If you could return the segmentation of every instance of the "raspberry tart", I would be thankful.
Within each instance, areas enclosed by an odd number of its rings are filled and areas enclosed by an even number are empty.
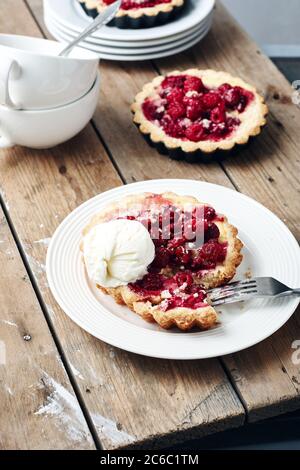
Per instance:
[[[134,122],[148,142],[154,146],[162,153],[168,154],[175,159],[185,158],[189,161],[209,160],[213,154],[219,151],[230,151],[237,145],[246,144],[250,137],[258,135],[265,124],[268,110],[263,98],[257,93],[256,89],[239,78],[233,77],[227,73],[208,70],[191,69],[184,72],[175,71],[166,76],[156,77],[152,82],[145,85],[143,89],[136,97],[132,106],[133,118]]]
[[[120,28],[128,28],[132,29],[153,27],[161,25],[173,20],[182,10],[187,0],[122,0],[121,7],[116,16],[109,24],[111,26],[116,26]],[[115,0],[78,0],[86,13],[90,16],[94,18],[105,9],[108,5],[112,4]]]
[[[206,290],[227,283],[233,278],[242,259],[241,251],[243,244],[237,237],[237,229],[229,223],[226,217],[217,213],[210,205],[199,202],[196,198],[169,193],[158,194],[144,193],[126,197],[116,203],[111,204],[93,218],[83,231],[83,242],[93,228],[108,221],[127,220],[141,222],[150,234],[155,248],[155,253],[145,275],[133,282],[115,287],[107,287],[97,284],[98,288],[115,299],[117,303],[126,305],[147,321],[156,322],[163,328],[169,328],[175,325],[185,332],[196,326],[201,329],[210,329],[218,323],[217,314],[207,299]],[[186,231],[186,225],[192,230]]]

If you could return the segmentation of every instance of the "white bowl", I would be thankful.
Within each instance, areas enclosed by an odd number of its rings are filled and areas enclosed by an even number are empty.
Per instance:
[[[41,149],[53,147],[68,140],[80,132],[87,124],[93,116],[97,104],[100,87],[100,74],[98,73],[94,84],[88,93],[78,100],[70,104],[53,109],[33,111],[25,111],[12,109],[4,106],[0,106],[0,148],[11,147],[15,145],[21,145],[27,147]]]
[[[14,35],[0,34],[0,103],[18,109],[30,110],[55,108],[78,100],[90,90],[96,78],[99,60],[98,55],[90,51],[78,47],[73,49],[68,57],[58,57],[59,52],[64,48],[61,43],[44,39]]]

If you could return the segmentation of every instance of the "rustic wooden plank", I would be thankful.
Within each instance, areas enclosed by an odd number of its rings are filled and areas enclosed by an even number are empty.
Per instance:
[[[244,411],[218,360],[183,363],[147,359],[112,348],[93,338],[70,321],[53,300],[47,285],[44,269],[47,241],[60,221],[81,202],[98,193],[121,183],[95,133],[89,126],[81,135],[64,145],[48,151],[33,151],[17,148],[1,152],[0,167],[0,185],[5,193],[5,199],[9,206],[11,216],[44,299],[49,308],[54,329],[63,347],[65,355],[69,361],[86,405],[104,447],[108,449],[146,445],[156,447],[164,444],[163,437],[170,442],[223,429],[229,426],[242,425],[244,418]],[[35,35],[39,33],[23,3],[19,3],[23,19],[31,24],[30,34]],[[11,22],[11,31],[22,32],[22,23]],[[37,2],[29,2],[33,9]],[[0,29],[4,30],[4,25],[0,20]]]
[[[94,449],[94,444],[85,420],[40,307],[0,206],[0,266],[5,268],[0,270],[0,437],[0,449]]]
[[[297,204],[299,200],[299,185],[296,184],[298,157],[295,153],[294,141],[297,137],[297,122],[295,116],[298,110],[288,103],[289,84],[268,58],[264,57],[258,49],[220,4],[218,4],[213,29],[206,39],[189,52],[169,58],[156,61],[156,66],[163,74],[178,68],[182,70],[192,67],[224,69],[257,84],[261,92],[265,94],[271,110],[270,124],[268,129],[246,149],[237,156],[227,159],[222,165],[237,189],[259,200],[285,220],[296,235],[299,228]],[[143,142],[137,131],[130,124],[129,106],[136,92],[155,75],[148,64],[131,65],[102,63],[103,77],[102,97],[94,120],[127,182],[158,177],[186,177],[197,178],[228,186],[230,184],[218,165],[188,165],[184,163],[177,163],[160,156]],[[267,417],[278,412],[291,410],[299,406],[299,396],[293,378],[299,380],[299,374],[290,359],[291,355],[290,345],[300,336],[296,315],[279,333],[255,348],[223,360],[248,411],[250,420]],[[260,386],[258,376],[266,386]],[[280,347],[285,336],[284,349]],[[274,172],[279,174],[275,181]],[[35,4],[39,0],[29,0]],[[280,137],[280,131],[284,133],[284,137]],[[280,126],[284,121],[283,131]],[[105,111],[105,119],[101,118]]]
[[[234,21],[222,5],[218,1],[213,28],[206,39],[188,53],[155,62],[163,74],[176,69],[183,70],[192,66],[224,70],[243,77],[247,81],[253,82],[265,96],[270,109],[269,125],[262,135],[236,156],[230,158],[223,162],[223,166],[237,189],[259,201],[276,213],[299,238],[300,187],[299,180],[299,163],[298,148],[300,144],[299,127],[300,109],[291,103],[291,86],[270,60],[261,53],[257,47]],[[225,357],[224,362],[246,407],[250,421],[264,418],[284,412],[291,411],[300,407],[299,385],[300,381],[299,365],[292,363],[293,351],[292,346],[300,337],[299,321],[300,313],[299,308],[293,317],[276,335],[257,346],[234,355]]]

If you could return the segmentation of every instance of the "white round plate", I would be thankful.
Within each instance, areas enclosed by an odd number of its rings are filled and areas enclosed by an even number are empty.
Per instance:
[[[193,40],[202,38],[204,33],[211,28],[211,20],[190,35],[179,40],[157,46],[141,47],[136,48],[132,47],[128,48],[124,47],[108,46],[103,46],[99,40],[92,38],[88,38],[84,40],[85,47],[97,47],[97,52],[106,54],[131,55],[143,55],[153,53],[158,53],[174,49],[191,42]],[[70,31],[65,28],[54,20],[48,18],[44,21],[48,29],[52,29],[67,39],[71,40],[76,37],[76,33]]]
[[[208,28],[211,27],[213,16],[209,15],[205,21],[198,26],[187,33],[185,33],[179,37],[172,38],[162,42],[158,41],[153,44],[136,42],[138,43],[129,42],[105,41],[101,39],[91,36],[85,39],[85,42],[100,47],[106,53],[116,53],[125,51],[131,54],[135,52],[141,54],[148,52],[155,52],[177,46],[187,41],[192,39]],[[51,24],[58,30],[74,38],[79,34],[73,30],[69,29],[61,22],[59,22],[53,17],[45,15],[45,24]]]
[[[165,44],[168,44],[188,37],[203,28],[206,24],[210,23],[211,25],[213,18],[214,10],[212,10],[210,14],[201,22],[194,27],[184,32],[153,40],[146,39],[142,41],[127,41],[123,39],[118,41],[100,38],[94,34],[89,37],[88,40],[102,46],[114,47],[127,48],[145,48],[153,46],[157,46],[159,47]],[[57,25],[62,31],[68,32],[73,35],[78,34],[78,30],[74,29],[74,27],[71,28],[70,25],[65,23],[63,17],[51,16],[51,10],[50,13],[46,7],[44,11],[44,16],[45,22],[50,21]]]
[[[144,41],[146,36],[148,40],[162,39],[188,30],[198,25],[210,14],[214,7],[215,0],[189,0],[188,4],[181,15],[175,20],[164,25],[145,29],[122,29],[115,27],[106,26],[100,29],[95,34],[96,38],[120,41],[124,40],[129,41]],[[45,16],[55,17],[59,20],[60,18],[68,28],[80,32],[92,21],[84,12],[76,0],[44,0],[44,4]]]
[[[47,255],[46,268],[49,285],[55,298],[61,307],[72,320],[89,333],[103,341],[116,347],[138,354],[160,358],[187,360],[221,356],[247,348],[267,338],[280,328],[291,316],[299,303],[298,298],[288,298],[273,300],[257,299],[241,304],[232,304],[221,309],[220,318],[221,324],[211,331],[183,333],[176,329],[164,330],[155,324],[148,323],[124,306],[117,305],[111,297],[102,293],[92,286],[86,275],[79,247],[83,227],[90,221],[91,217],[108,204],[130,194],[145,192],[156,192],[173,191],[180,194],[192,195],[213,205],[218,212],[226,214],[231,222],[239,228],[239,235],[245,246],[243,250],[244,259],[235,278],[243,278],[245,273],[250,271],[253,276],[272,276],[292,287],[300,287],[300,251],[297,242],[286,226],[270,211],[254,200],[231,189],[203,182],[188,180],[152,180],[123,186],[103,193],[87,201],[72,212],[60,225],[52,238]]]
[[[195,38],[186,42],[184,42],[179,46],[172,48],[167,49],[152,53],[138,54],[134,51],[134,53],[131,52],[130,54],[125,51],[120,49],[120,54],[112,53],[106,53],[102,52],[102,48],[94,44],[91,44],[85,41],[81,41],[80,46],[87,49],[99,54],[99,58],[108,60],[117,61],[140,61],[156,59],[160,58],[167,57],[180,53],[192,47],[202,40],[206,36],[209,31],[210,27],[209,27],[199,35],[197,34]],[[45,20],[46,27],[56,40],[67,43],[72,40],[72,36],[64,32],[61,32],[52,22]]]

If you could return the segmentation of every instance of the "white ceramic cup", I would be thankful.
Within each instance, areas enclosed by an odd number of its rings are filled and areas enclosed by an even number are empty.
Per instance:
[[[19,109],[31,110],[40,109],[49,109],[65,105],[79,99],[90,90],[96,78],[99,60],[97,54],[81,48],[74,48],[68,57],[61,57],[57,56],[64,46],[59,42],[23,36],[0,34],[0,104]]]
[[[41,149],[53,147],[68,140],[73,137],[85,127],[92,117],[97,105],[100,87],[100,76],[98,72],[96,80],[90,91],[84,96],[78,100],[70,104],[60,107],[48,110],[41,110],[29,111],[17,110],[4,106],[0,106],[0,148],[5,148],[20,145],[27,147]]]

